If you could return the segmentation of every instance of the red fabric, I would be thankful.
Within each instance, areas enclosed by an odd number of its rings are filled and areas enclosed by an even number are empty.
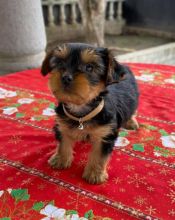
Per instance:
[[[40,211],[49,204],[60,209],[66,210],[65,216],[72,216],[76,213],[81,217],[85,217],[91,219],[121,219],[128,220],[137,218],[144,219],[175,219],[175,99],[175,67],[160,65],[129,64],[131,68],[137,77],[140,91],[140,99],[138,113],[138,120],[141,124],[139,131],[129,131],[121,130],[120,135],[120,143],[116,144],[108,169],[109,175],[109,180],[105,183],[101,185],[89,185],[81,177],[87,158],[87,154],[90,146],[85,143],[77,143],[75,149],[75,158],[71,168],[66,170],[53,170],[47,163],[48,158],[53,154],[56,144],[52,130],[54,122],[54,116],[46,115],[53,112],[55,100],[50,93],[47,87],[47,77],[43,78],[40,74],[38,69],[34,70],[29,70],[1,77],[0,82],[0,197],[0,218],[8,217],[12,219],[32,219],[37,220],[47,216]],[[26,104],[25,97],[32,103]]]

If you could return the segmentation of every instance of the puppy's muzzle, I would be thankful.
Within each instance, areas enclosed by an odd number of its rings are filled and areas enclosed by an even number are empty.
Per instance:
[[[64,73],[62,77],[61,81],[62,79],[62,84],[66,87],[70,86],[73,80],[73,79],[72,75],[71,75],[67,73],[66,73],[65,74]]]

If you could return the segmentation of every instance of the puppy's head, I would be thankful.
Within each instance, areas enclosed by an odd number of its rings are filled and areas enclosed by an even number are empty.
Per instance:
[[[47,54],[44,60],[41,68],[41,72],[45,77],[49,72],[49,86],[52,92],[59,101],[66,103],[72,103],[78,105],[86,104],[96,97],[105,90],[106,86],[114,81],[119,79],[121,74],[118,74],[118,64],[107,48],[100,48],[85,44],[70,43],[58,46]]]

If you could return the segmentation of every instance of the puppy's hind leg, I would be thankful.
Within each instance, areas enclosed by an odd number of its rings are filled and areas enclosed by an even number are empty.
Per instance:
[[[73,160],[73,145],[74,141],[68,136],[63,134],[60,143],[57,147],[56,153],[52,155],[48,161],[48,162],[51,166],[51,167],[59,169],[65,169],[70,167]]]

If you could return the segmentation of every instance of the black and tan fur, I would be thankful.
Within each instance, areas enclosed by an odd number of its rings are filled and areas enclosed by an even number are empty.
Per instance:
[[[57,114],[57,122],[55,128],[56,137],[59,141],[56,153],[49,159],[49,163],[52,167],[62,169],[69,168],[73,160],[73,146],[75,141],[80,140],[84,140],[89,141],[92,145],[92,149],[89,155],[89,159],[84,171],[83,176],[89,183],[98,184],[106,181],[108,177],[107,170],[107,165],[114,146],[114,142],[117,137],[119,128],[123,126],[125,127],[137,129],[138,125],[134,115],[136,111],[138,103],[138,89],[134,77],[129,68],[118,63],[114,58],[108,49],[95,47],[91,45],[74,43],[69,43],[57,47],[48,54],[43,62],[41,70],[43,75],[49,74],[49,86],[54,96],[58,99],[59,103],[55,110]],[[73,120],[66,116],[63,110],[63,102],[68,112],[77,117],[82,117],[86,115],[99,105],[102,98],[105,103],[101,112],[90,120],[85,122],[83,131],[78,129],[78,122]]]

